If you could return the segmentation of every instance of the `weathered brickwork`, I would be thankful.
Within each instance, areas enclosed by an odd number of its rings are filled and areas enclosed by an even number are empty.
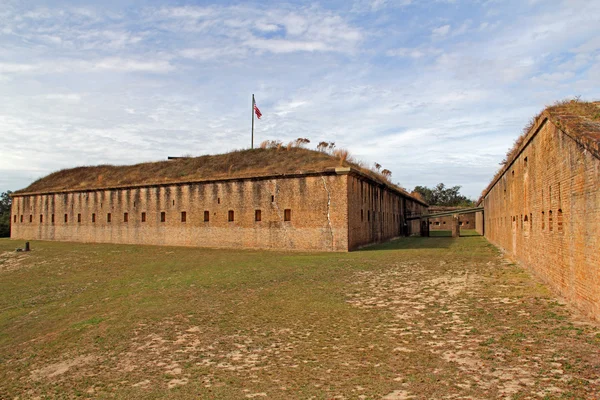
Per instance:
[[[415,227],[412,221],[406,221],[404,216],[421,214],[426,205],[389,188],[383,185],[356,175],[350,175],[348,183],[348,197],[349,201],[348,220],[349,246],[351,250],[363,245],[384,241],[394,237],[409,235],[414,232],[419,232],[419,223],[417,219]]]
[[[39,194],[17,194],[13,199],[11,237],[15,239],[30,239],[91,242],[238,248],[254,248],[335,251],[347,251],[361,245],[380,241],[399,235],[399,223],[404,220],[399,208],[394,208],[392,191],[382,189],[382,185],[349,170],[340,172],[315,173],[284,177],[237,179],[179,184]],[[360,203],[373,219],[367,224],[367,215],[360,227],[369,232],[357,240],[356,233],[350,239],[349,223],[355,224],[355,218],[349,218],[349,209]],[[370,187],[369,197],[359,197],[355,192],[359,175],[364,180],[363,187]]]
[[[486,237],[532,271],[573,304],[593,318],[600,319],[600,160],[583,146],[556,127],[550,119],[541,116],[527,136],[522,149],[483,197]]]
[[[451,216],[438,217],[429,219],[429,229],[433,231],[438,230],[451,230],[452,223],[454,222],[454,217],[450,215]],[[463,214],[458,214],[459,221],[459,225],[460,229],[476,229],[476,219],[475,212],[471,213]]]

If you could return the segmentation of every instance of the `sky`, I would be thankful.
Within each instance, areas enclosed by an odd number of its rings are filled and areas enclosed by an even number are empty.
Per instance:
[[[81,0],[59,1],[0,0],[0,191],[22,189],[35,180],[57,170],[83,165],[126,164],[165,159],[169,156],[216,154],[250,147],[252,93],[263,116],[255,125],[255,146],[264,140],[291,141],[300,137],[311,139],[310,148],[322,141],[332,142],[369,166],[376,162],[392,172],[392,181],[410,190],[417,185],[461,185],[463,194],[476,199],[489,182],[509,148],[531,118],[548,105],[565,98],[600,99],[600,1],[582,0],[408,0],[258,1],[191,1]]]

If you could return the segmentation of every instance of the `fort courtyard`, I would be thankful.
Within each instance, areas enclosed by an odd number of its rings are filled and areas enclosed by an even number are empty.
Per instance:
[[[0,239],[0,398],[89,398],[146,399],[173,398],[366,399],[487,398],[594,399],[600,392],[600,333],[597,326],[560,301],[539,280],[506,259],[484,237],[438,238],[407,237],[354,252],[293,252],[33,241],[31,253],[13,252],[19,241]]]

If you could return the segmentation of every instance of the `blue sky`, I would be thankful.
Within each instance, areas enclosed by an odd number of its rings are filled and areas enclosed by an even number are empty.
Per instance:
[[[600,99],[600,2],[587,0],[453,1],[388,0],[219,2],[197,1],[3,1],[0,18],[0,190],[16,190],[53,171],[78,165],[123,164],[165,159],[169,155],[202,155],[249,147],[251,93],[255,94],[264,118],[256,123],[255,140],[310,138],[312,147],[322,140],[332,141],[369,165],[377,162],[393,172],[392,180],[411,190],[416,185],[462,185],[464,194],[476,198],[490,180],[506,152],[531,117],[556,100],[577,96],[590,100]]]

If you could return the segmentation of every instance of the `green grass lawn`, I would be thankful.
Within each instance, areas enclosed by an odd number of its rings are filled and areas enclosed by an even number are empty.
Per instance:
[[[450,238],[414,238],[403,239],[351,253],[304,253],[44,242],[32,241],[32,253],[13,252],[24,243],[0,239],[0,398],[95,398],[142,399],[254,398],[297,399],[366,398],[437,398],[447,396],[478,398],[547,396],[553,398],[593,398],[600,386],[600,339],[598,328],[577,320],[549,291],[517,266],[503,260],[496,249],[482,237]]]

